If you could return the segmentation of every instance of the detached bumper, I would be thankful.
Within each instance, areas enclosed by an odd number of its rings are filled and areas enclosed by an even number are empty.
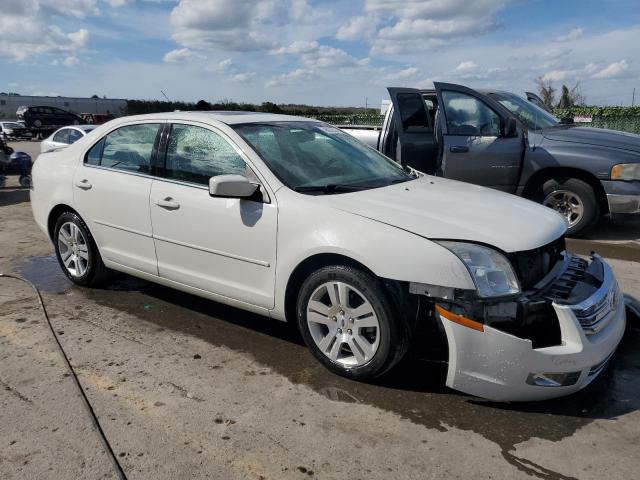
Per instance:
[[[497,401],[526,401],[547,399],[567,395],[585,387],[601,374],[623,336],[626,322],[624,300],[609,266],[603,262],[604,280],[600,288],[590,297],[577,305],[553,305],[560,326],[562,342],[557,346],[534,349],[530,340],[522,339],[487,326],[481,331],[471,329],[441,317],[447,336],[449,347],[449,364],[446,386],[466,393]]]

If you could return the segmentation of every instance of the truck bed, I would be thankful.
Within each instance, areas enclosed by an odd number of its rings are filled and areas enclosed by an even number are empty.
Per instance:
[[[337,126],[343,131],[351,135],[366,144],[373,148],[377,148],[379,138],[382,127],[376,126],[356,126],[350,125],[348,126]]]

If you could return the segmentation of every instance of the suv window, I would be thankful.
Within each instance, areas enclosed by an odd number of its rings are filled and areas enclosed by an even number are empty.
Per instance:
[[[52,141],[56,142],[68,144],[69,143],[69,133],[70,133],[69,129],[62,129],[55,134]]]
[[[446,119],[448,133],[453,135],[476,136],[499,136],[500,132],[500,118],[497,113],[480,100],[470,95],[458,92],[450,91],[443,91],[442,94]]]
[[[167,149],[165,169],[167,178],[203,185],[208,185],[210,177],[218,175],[231,174],[246,175],[246,165],[243,159],[223,137],[213,131],[200,127],[188,125],[174,124],[172,126]]]
[[[99,163],[95,163],[97,153],[96,148],[102,141],[92,148],[87,155],[86,162],[94,165],[98,164],[104,167],[139,173],[148,173],[150,169],[150,164],[154,145],[160,124],[139,124],[122,127],[110,133],[103,139],[104,145]]]

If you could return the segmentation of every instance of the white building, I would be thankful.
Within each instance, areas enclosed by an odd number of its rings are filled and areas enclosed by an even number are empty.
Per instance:
[[[0,119],[7,120],[15,119],[17,109],[22,106],[48,106],[57,107],[77,114],[86,113],[106,114],[110,113],[117,117],[127,114],[127,101],[123,99],[86,98],[68,97],[31,96],[13,95],[9,95],[0,93]]]

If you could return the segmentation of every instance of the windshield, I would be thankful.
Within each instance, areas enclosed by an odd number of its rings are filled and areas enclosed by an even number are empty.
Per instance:
[[[291,189],[312,192],[316,188],[324,194],[380,187],[411,180],[416,178],[390,159],[361,143],[350,135],[336,128],[317,122],[299,121],[301,122],[274,122],[238,125],[233,127],[253,148],[278,178]]]
[[[507,93],[495,93],[491,95],[496,100],[513,114],[529,129],[537,129],[553,127],[560,124],[560,120],[544,110],[525,99],[513,94]]]
[[[22,128],[22,126],[20,124],[12,122],[7,122],[9,123],[3,123],[3,126],[6,128],[14,129],[15,128]]]

